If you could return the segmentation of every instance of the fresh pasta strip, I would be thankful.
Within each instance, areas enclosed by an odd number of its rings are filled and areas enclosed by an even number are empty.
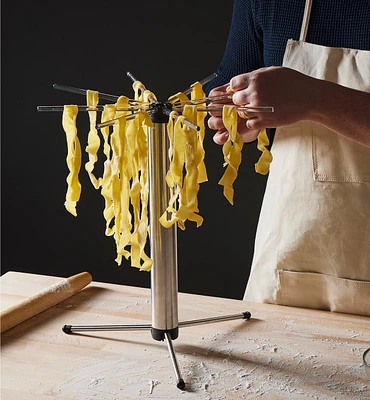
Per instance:
[[[105,202],[105,206],[103,211],[103,215],[106,221],[106,228],[105,232],[106,236],[111,236],[115,233],[111,225],[114,218],[113,192],[112,179],[112,168],[110,138],[110,127],[108,126],[101,129],[102,136],[104,141],[103,150],[105,157],[103,175],[101,185],[101,194],[104,198]],[[116,109],[115,105],[105,105],[102,114],[101,118],[101,122],[110,121],[115,117]]]
[[[148,214],[149,189],[148,176],[148,159],[147,138],[145,126],[150,120],[146,113],[140,112],[133,121],[127,121],[126,136],[127,150],[126,148],[124,163],[131,166],[127,171],[127,178],[130,182],[129,191],[131,207],[132,208],[133,226],[130,242],[131,246],[131,265],[144,270],[150,270],[152,263],[151,259],[145,254],[144,248],[147,241],[149,231]]]
[[[131,244],[132,218],[130,210],[130,186],[131,164],[126,163],[127,154],[126,153],[127,143],[125,131],[127,120],[124,118],[126,111],[116,111],[115,118],[118,118],[114,126],[111,136],[112,159],[111,160],[112,172],[111,180],[114,217],[113,236],[116,242],[117,256],[116,261],[120,266],[123,255],[127,260],[130,256],[130,250],[125,248]],[[120,108],[127,107],[128,103],[128,98],[124,96],[120,96],[116,104],[116,108]]]
[[[184,123],[184,118],[196,124],[197,118],[196,106],[192,105],[185,105],[183,111],[183,115],[179,116],[172,111],[168,127],[170,146],[169,157],[170,155],[170,166],[166,176],[166,180],[172,194],[170,200],[169,205],[159,221],[165,227],[169,227],[177,222],[179,227],[184,230],[186,220],[195,221],[198,227],[202,224],[203,218],[198,214],[199,170],[199,166],[204,158],[203,150],[199,143],[199,139],[198,132],[190,128]],[[169,213],[170,219],[166,218]],[[176,210],[176,202],[178,207]]]
[[[140,81],[136,80],[133,84],[134,94],[134,98],[136,101],[143,102],[147,102],[156,100],[156,96],[150,91],[146,89],[144,85]]]
[[[100,147],[100,139],[96,128],[97,116],[97,111],[92,110],[88,112],[90,125],[90,129],[88,135],[86,151],[89,157],[89,161],[85,164],[85,168],[87,172],[94,187],[97,189],[101,186],[102,178],[97,178],[93,173],[95,163],[98,161],[98,157],[97,153]],[[86,95],[87,102],[87,106],[94,108],[98,105],[99,99],[99,92],[90,90],[87,90]]]
[[[181,127],[186,139],[185,150],[185,162],[184,166],[185,170],[185,176],[183,180],[183,186],[179,196],[179,207],[177,213],[177,218],[184,223],[188,220],[196,222],[198,228],[203,222],[203,218],[197,214],[199,212],[198,203],[198,193],[200,188],[199,181],[199,165],[203,162],[204,156],[203,148],[199,144],[199,137],[198,132],[190,128],[180,120]],[[197,120],[197,115],[196,106],[185,105],[183,111],[183,116],[184,118],[193,122]]]
[[[198,182],[201,183],[209,180],[208,179],[205,162],[205,152],[203,143],[205,135],[205,125],[204,121],[207,114],[206,112],[196,111],[196,123],[200,129],[198,133],[198,137],[197,146],[198,147],[197,152],[201,158],[201,160],[198,165],[198,173],[199,171]],[[199,99],[207,97],[206,96],[201,83],[196,81],[191,87],[192,88],[191,95],[191,99],[194,100]]]
[[[168,151],[170,160],[170,167],[166,176],[166,180],[171,194],[168,207],[160,219],[160,223],[167,228],[177,223],[180,228],[184,230],[186,220],[195,221],[198,227],[202,224],[203,218],[197,214],[198,210],[198,199],[199,184],[208,180],[204,160],[205,154],[203,143],[205,133],[204,120],[206,116],[206,112],[198,112],[195,106],[186,105],[189,99],[184,93],[180,92],[168,98],[170,103],[180,102],[183,109],[183,115],[179,116],[176,112],[172,112],[167,127],[169,138],[170,146]],[[200,83],[196,82],[191,87],[191,99],[204,98],[205,94]],[[199,126],[200,130],[196,132],[191,129],[184,124],[184,118]],[[196,165],[197,170],[195,174],[194,165]],[[170,215],[169,219],[166,217]]]
[[[140,112],[134,121],[129,121],[130,125],[126,132],[128,138],[135,142],[135,145],[131,147],[129,151],[133,166],[132,181],[130,191],[131,203],[133,210],[134,225],[131,237],[131,265],[146,271],[150,270],[152,265],[152,261],[146,254],[144,250],[147,240],[149,232],[149,220],[148,215],[149,193],[148,170],[148,157],[147,138],[145,126],[151,123],[150,119],[146,113]],[[129,148],[132,144],[128,143]]]
[[[242,159],[243,138],[237,131],[237,126],[238,116],[236,108],[234,105],[223,105],[223,112],[222,116],[224,125],[229,133],[228,139],[224,144],[222,150],[223,152],[226,169],[218,184],[225,186],[223,192],[228,201],[233,205],[234,190],[233,185],[238,173],[238,169]]]
[[[149,201],[147,128],[153,125],[147,112],[138,110],[133,119],[126,119],[130,112],[124,110],[130,108],[129,98],[121,95],[115,104],[105,105],[100,122],[115,120],[114,125],[101,128],[104,160],[103,177],[97,178],[94,174],[94,167],[97,162],[101,141],[96,129],[97,111],[92,109],[98,105],[99,93],[95,91],[87,91],[86,101],[91,110],[88,110],[90,125],[86,149],[89,159],[85,166],[94,187],[100,190],[105,202],[103,213],[106,222],[105,235],[114,237],[117,253],[116,262],[120,265],[123,257],[131,260],[131,265],[147,272],[152,268],[152,259],[144,252],[149,233],[148,205]],[[181,92],[169,98],[172,104],[176,103],[175,110],[182,109],[182,114],[172,110],[167,127],[169,140],[169,168],[165,177],[170,193],[169,203],[159,221],[166,229],[177,223],[180,229],[184,229],[187,221],[195,222],[198,228],[203,222],[203,218],[199,215],[198,198],[200,183],[208,180],[205,162],[205,153],[203,143],[205,135],[205,126],[204,122],[207,112],[197,110],[201,105],[190,104],[187,96]],[[77,215],[76,206],[81,194],[81,185],[78,179],[81,163],[81,148],[77,133],[76,121],[78,110],[78,106],[64,106],[63,125],[67,138],[67,163],[69,170],[65,207],[72,215]],[[233,187],[241,160],[243,141],[236,128],[238,119],[236,107],[227,105],[223,109],[223,122],[229,133],[229,140],[222,146],[226,169],[218,184],[224,185],[224,195],[232,205],[234,193]],[[133,85],[135,102],[147,105],[156,100],[156,96],[139,81],[135,81]],[[192,85],[191,100],[204,98],[205,94],[200,83],[196,82]],[[259,149],[266,152],[266,138],[261,134],[259,138]],[[184,120],[189,121],[198,126],[198,131],[189,127]],[[258,164],[263,166],[267,155],[263,153]]]
[[[171,193],[169,204],[167,208],[159,220],[159,221],[163,227],[168,228],[179,221],[177,214],[178,201],[183,184],[183,167],[185,163],[186,132],[184,136],[183,129],[185,125],[180,122],[185,118],[180,116],[175,112],[171,112],[167,127],[170,145],[169,150],[169,169],[166,175],[166,181]],[[179,227],[184,228],[180,221]],[[170,219],[166,218],[168,213],[170,215]]]
[[[149,189],[148,184],[148,156],[146,126],[151,124],[149,116],[143,112],[138,112],[133,120],[126,120],[127,111],[118,111],[128,106],[128,98],[121,96],[116,103],[116,112],[114,117],[118,118],[111,134],[111,144],[112,156],[106,172],[110,175],[109,188],[103,183],[102,191],[105,190],[107,223],[113,227],[107,225],[107,231],[112,234],[116,242],[117,256],[116,261],[120,266],[123,256],[127,259],[131,258],[131,265],[144,270],[151,270],[152,260],[146,254],[144,250],[149,233],[148,214]],[[139,81],[134,82],[135,100],[146,101],[151,95]],[[111,114],[107,119],[113,119]],[[111,206],[108,205],[111,198]]]
[[[152,264],[152,260],[145,254],[145,247],[149,233],[149,219],[148,215],[149,193],[148,168],[147,126],[153,126],[147,112],[139,112],[135,119],[128,122],[127,137],[129,138],[128,145],[130,153],[130,158],[133,165],[134,174],[132,179],[131,192],[132,205],[134,212],[134,226],[131,241],[131,264],[141,270],[150,271]],[[135,92],[135,100],[144,102],[144,103],[156,100],[155,95],[144,87],[140,81],[137,81],[132,85]]]
[[[65,207],[72,215],[77,216],[76,206],[81,194],[81,185],[78,177],[81,165],[81,148],[79,140],[77,136],[77,130],[76,121],[78,113],[78,106],[74,105],[65,105],[62,117],[62,125],[66,134],[67,146],[67,155],[66,159],[69,173],[66,179],[68,187],[67,188],[66,198],[64,203]]]
[[[172,104],[176,102],[180,102],[182,106],[183,105],[186,104],[189,100],[187,96],[183,93],[181,92],[179,92],[173,95],[168,98],[168,101]]]
[[[258,161],[255,165],[255,171],[260,174],[265,175],[269,172],[269,168],[273,158],[271,152],[265,147],[269,145],[269,139],[267,135],[266,129],[262,129],[259,133],[257,137],[257,147],[262,153]]]
[[[179,116],[176,112],[172,112],[169,117],[167,128],[169,140],[168,157],[169,158],[170,166],[165,178],[169,189],[170,196],[169,203],[165,211],[158,221],[166,228],[173,226],[178,220],[176,217],[177,207],[177,202],[181,186],[176,185],[175,181],[176,177],[174,175],[173,166],[174,148],[174,144],[175,122]],[[168,214],[171,217],[168,220]]]

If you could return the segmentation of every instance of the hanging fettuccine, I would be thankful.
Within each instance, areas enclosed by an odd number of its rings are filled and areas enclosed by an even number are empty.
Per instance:
[[[106,126],[101,128],[101,139],[96,127],[99,92],[88,90],[86,94],[90,127],[87,139],[86,151],[88,155],[88,161],[85,166],[94,187],[100,190],[105,202],[103,213],[106,223],[105,234],[115,239],[117,255],[116,261],[120,266],[123,256],[127,259],[131,258],[131,265],[146,271],[151,270],[152,260],[144,253],[149,233],[148,207],[149,197],[147,129],[152,123],[147,112],[140,110],[133,116],[130,112],[130,100],[124,96],[120,96],[115,104],[105,105],[101,117],[101,122],[115,121],[113,128]],[[200,183],[207,181],[207,176],[203,143],[205,132],[204,119],[208,113],[198,110],[197,100],[205,97],[201,84],[197,82],[192,85],[191,98],[193,104],[189,104],[189,98],[181,92],[171,97],[168,101],[181,105],[182,115],[172,110],[167,127],[170,145],[168,150],[169,164],[166,179],[170,192],[170,200],[167,208],[160,218],[160,223],[167,228],[177,223],[181,229],[185,229],[186,221],[194,221],[199,228],[204,219],[199,215],[198,198]],[[73,215],[77,216],[76,205],[81,195],[81,185],[78,178],[81,164],[81,148],[77,133],[76,121],[78,112],[78,106],[70,105],[64,107],[63,118],[63,125],[67,138],[67,164],[69,169],[65,207]],[[224,195],[232,205],[234,192],[233,185],[238,173],[243,145],[242,139],[236,130],[237,122],[237,112],[235,107],[227,105],[222,108],[225,127],[229,132],[229,138],[223,147],[225,172],[219,183],[224,186]],[[133,83],[136,104],[148,104],[156,99],[155,95],[151,92],[139,81]],[[94,170],[101,144],[103,144],[104,168],[102,177],[95,177]],[[262,133],[259,137],[259,149],[263,152],[266,141]],[[258,164],[264,168],[267,158],[264,152]],[[193,129],[196,124],[199,128]],[[193,123],[193,128],[188,125]]]
[[[222,117],[225,127],[229,134],[227,140],[224,144],[222,149],[224,157],[224,165],[226,169],[222,177],[219,182],[219,184],[224,186],[224,195],[232,205],[233,204],[234,190],[233,185],[238,173],[238,169],[242,159],[243,139],[241,135],[237,131],[237,127],[238,115],[236,106],[230,105],[224,105]]]
[[[152,124],[146,113],[141,112],[132,120],[126,120],[127,111],[120,111],[120,109],[128,108],[128,98],[121,96],[116,103],[116,112],[114,118],[118,118],[111,135],[111,141],[112,155],[110,173],[111,194],[114,220],[112,230],[117,250],[117,262],[120,266],[123,256],[127,259],[131,256],[131,265],[144,270],[150,270],[152,263],[151,259],[145,254],[144,248],[147,241],[148,231],[148,175],[147,168],[148,154],[144,124]],[[112,216],[108,213],[108,218]]]
[[[73,215],[77,216],[76,205],[81,195],[81,186],[78,175],[81,167],[81,148],[77,133],[76,121],[78,113],[78,107],[74,105],[65,105],[62,117],[62,125],[66,133],[67,147],[67,156],[66,160],[69,171],[66,181],[67,181],[67,190],[65,204],[66,209]]]
[[[257,139],[257,147],[262,153],[258,161],[255,165],[255,171],[260,174],[265,175],[269,172],[269,168],[273,158],[271,153],[267,148],[267,147],[270,143],[269,144],[269,139],[267,135],[266,129],[262,129],[259,133]]]
[[[187,96],[180,92],[168,100],[173,101],[176,97],[180,102],[184,110],[180,117],[175,111],[171,113],[168,125],[168,132],[170,145],[169,152],[170,165],[166,177],[166,181],[170,189],[171,194],[169,204],[166,210],[159,220],[162,225],[167,228],[176,223],[181,229],[185,230],[185,223],[187,220],[196,222],[198,228],[202,224],[203,218],[199,215],[198,200],[199,184],[208,180],[204,161],[205,155],[203,144],[205,131],[204,124],[205,112],[197,112],[197,105],[189,105]],[[200,83],[196,82],[192,86],[191,99],[202,98],[205,96]],[[197,131],[191,128],[185,123],[185,119],[201,128]]]
[[[148,173],[147,168],[148,156],[146,132],[145,126],[152,124],[146,112],[139,112],[135,119],[126,121],[127,111],[121,111],[128,107],[128,98],[122,95],[114,105],[105,105],[100,122],[117,119],[112,132],[108,126],[101,129],[104,144],[103,151],[105,156],[103,177],[97,178],[93,173],[94,166],[98,159],[98,152],[101,142],[96,129],[96,111],[93,110],[98,104],[98,92],[87,91],[87,104],[92,109],[89,114],[90,128],[86,150],[90,159],[85,166],[92,183],[96,189],[101,188],[101,193],[105,200],[105,206],[103,212],[106,223],[105,235],[114,237],[117,251],[116,261],[120,266],[123,256],[127,259],[131,257],[131,265],[144,270],[150,270],[152,263],[151,259],[146,255],[144,249],[148,235]],[[65,205],[68,211],[77,216],[76,204],[80,197],[81,187],[78,177],[81,164],[81,150],[77,134],[76,119],[78,110],[78,106],[65,106],[63,116],[63,126],[67,135],[67,145],[68,149],[67,162],[70,172],[67,178],[68,186]],[[146,91],[139,93],[142,88],[136,83],[135,88],[135,99],[141,101],[147,101],[148,97],[153,95]]]
[[[89,157],[89,161],[85,164],[85,168],[87,172],[94,187],[97,189],[101,186],[101,179],[97,179],[93,173],[94,166],[98,159],[97,153],[99,149],[100,145],[100,139],[96,128],[97,118],[97,114],[96,107],[99,101],[99,94],[97,91],[87,90],[86,97],[87,95],[87,106],[89,106],[89,110],[88,112],[90,124],[90,130],[88,136],[86,151]]]

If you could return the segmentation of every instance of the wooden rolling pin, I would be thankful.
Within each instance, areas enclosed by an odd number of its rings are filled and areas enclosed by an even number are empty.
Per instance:
[[[1,311],[0,317],[1,333],[50,308],[73,295],[89,284],[92,280],[91,274],[87,272],[83,272],[64,279],[23,300],[20,302]]]

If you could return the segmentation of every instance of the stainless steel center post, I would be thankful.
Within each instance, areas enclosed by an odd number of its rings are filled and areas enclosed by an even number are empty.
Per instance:
[[[166,123],[154,123],[148,130],[149,168],[149,203],[150,225],[150,236],[151,256],[153,263],[151,274],[152,331],[153,338],[157,340],[165,340],[165,332],[173,339],[178,338],[178,276],[177,253],[177,225],[175,224],[169,228],[165,228],[160,224],[159,219],[165,211],[169,203],[170,195],[170,191],[166,183],[165,177],[169,167],[169,159],[168,154],[169,142]]]
[[[178,337],[178,276],[177,253],[177,224],[165,229],[158,221],[168,206],[170,198],[170,190],[166,182],[166,174],[169,168],[169,158],[168,154],[169,142],[166,122],[153,122],[153,126],[148,128],[149,170],[149,201],[151,257],[153,261],[151,274],[152,336],[155,340],[166,341],[176,376],[178,388],[185,389],[185,383],[182,378],[174,350],[171,342]]]

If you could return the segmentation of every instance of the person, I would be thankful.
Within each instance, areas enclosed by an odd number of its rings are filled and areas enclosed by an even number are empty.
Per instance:
[[[223,57],[217,71],[217,77],[207,85],[207,94],[211,97],[231,93],[234,105],[274,106],[274,113],[241,113],[237,129],[246,143],[254,141],[261,129],[267,128],[272,145],[272,158],[257,228],[251,269],[244,297],[245,300],[326,310],[370,316],[370,6],[367,0],[329,2],[324,0],[235,0],[230,31]],[[210,113],[208,125],[214,132],[214,142],[224,144],[228,136],[220,114]]]

